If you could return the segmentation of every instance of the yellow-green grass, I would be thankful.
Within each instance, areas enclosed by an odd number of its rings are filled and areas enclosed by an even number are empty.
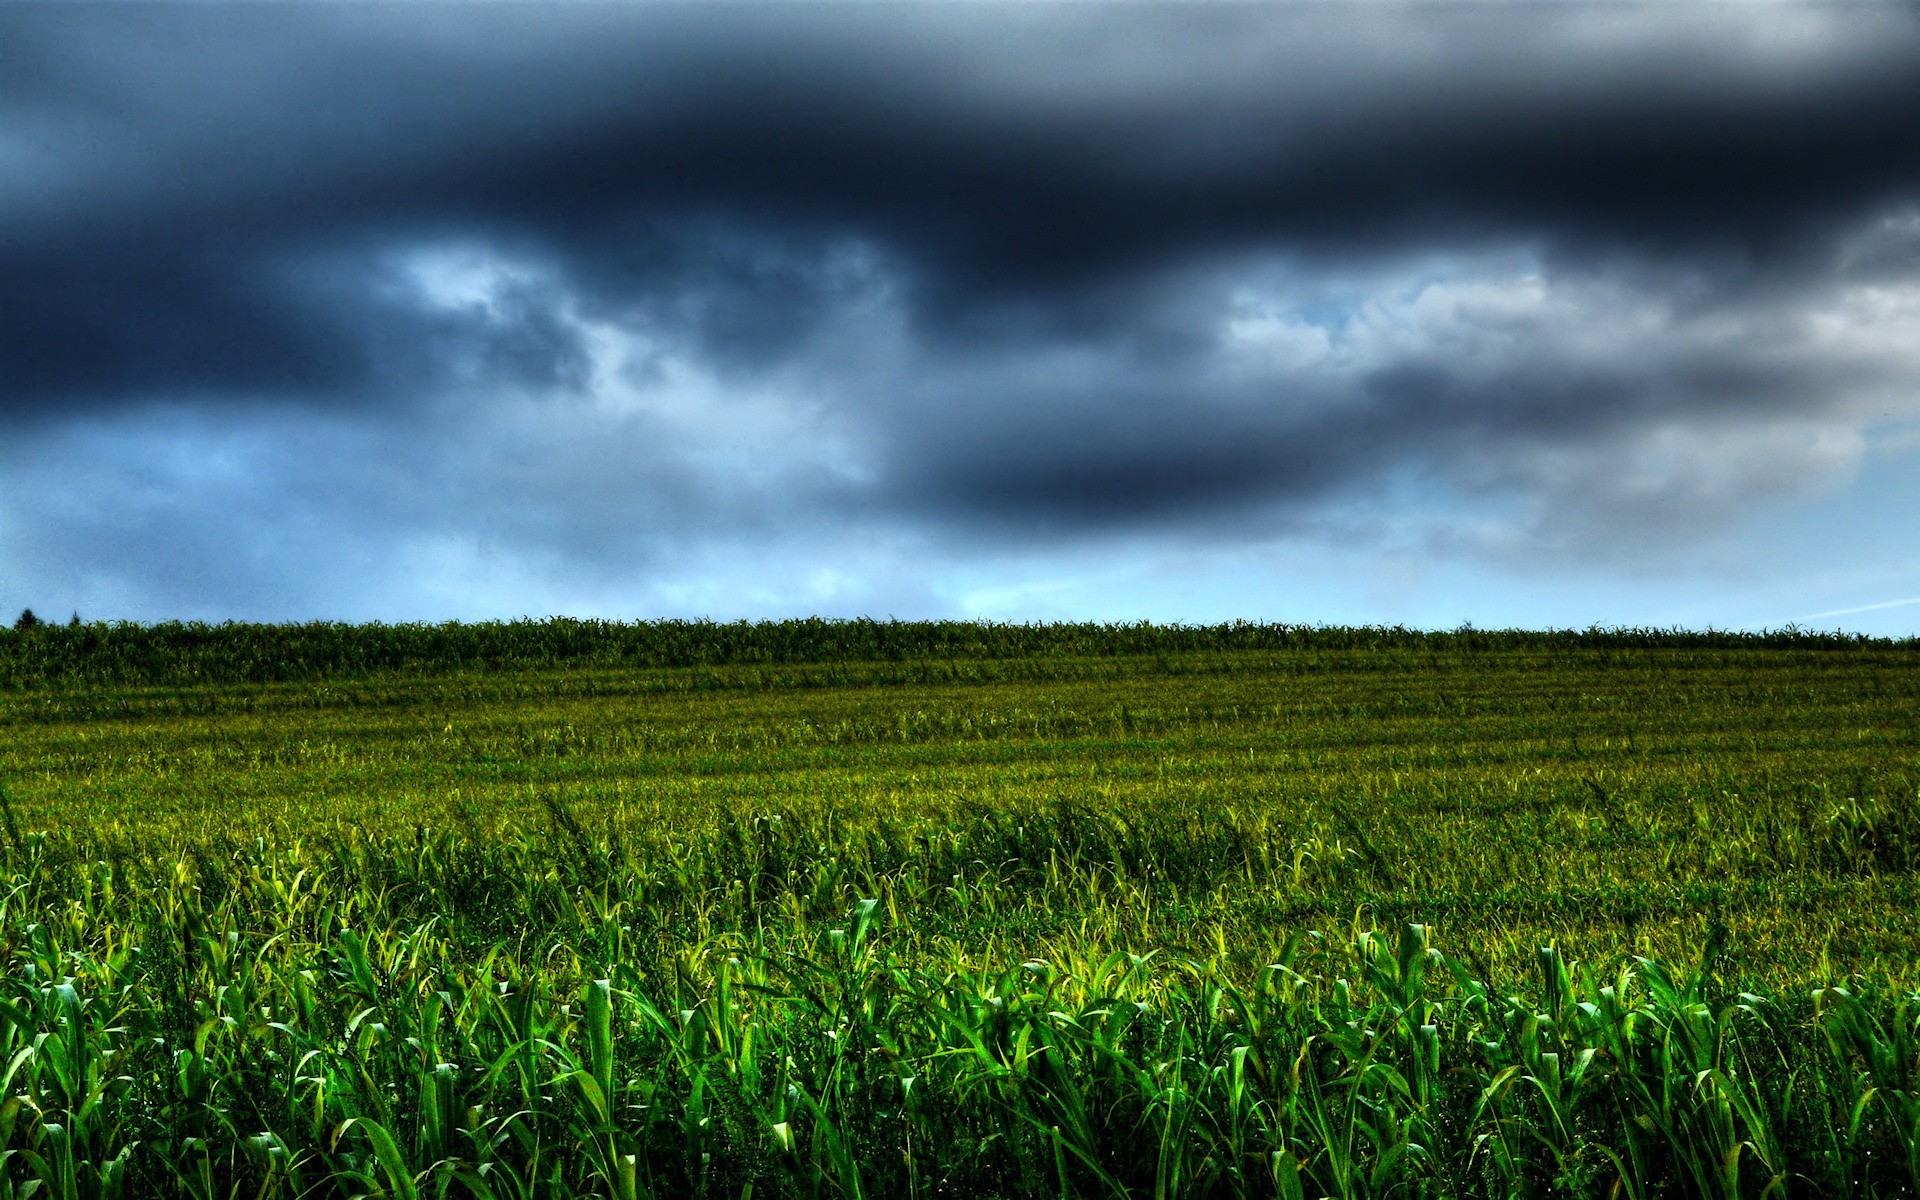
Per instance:
[[[437,830],[484,837],[551,825],[557,808],[595,835],[695,844],[760,817],[803,824],[853,863],[869,831],[969,847],[968,870],[992,881],[993,913],[906,912],[903,937],[925,932],[995,954],[1036,952],[1063,936],[1131,949],[1224,945],[1255,967],[1297,930],[1421,922],[1497,976],[1522,969],[1549,939],[1580,960],[1612,964],[1632,953],[1686,957],[1716,921],[1730,930],[1728,967],[1754,986],[1786,988],[1853,976],[1904,986],[1920,978],[1915,798],[1920,789],[1920,653],[1886,642],[1836,648],[1451,648],[1412,641],[1390,648],[620,669],[613,667],[373,676],[298,683],[43,688],[0,696],[0,765],[21,830],[45,829],[77,855],[174,853],[199,841]],[[915,852],[901,849],[874,870],[914,867]],[[1063,836],[1087,854],[1063,861]]]

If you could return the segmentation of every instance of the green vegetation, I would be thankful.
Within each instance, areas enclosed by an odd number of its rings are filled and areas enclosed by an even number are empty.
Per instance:
[[[439,627],[33,626],[0,634],[0,1063],[0,1196],[1590,1196],[1916,1195],[1920,1185],[1920,644],[1794,634],[1588,633],[836,623],[725,626],[526,623]]]

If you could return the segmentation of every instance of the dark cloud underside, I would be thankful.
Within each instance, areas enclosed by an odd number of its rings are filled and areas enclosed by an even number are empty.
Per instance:
[[[720,355],[787,338],[815,300],[804,278],[727,279],[724,254],[689,263],[661,235],[693,225],[802,243],[866,238],[899,257],[933,335],[950,323],[976,338],[1005,310],[1123,324],[1136,315],[1098,295],[1133,274],[1248,245],[1345,255],[1466,239],[1533,238],[1561,253],[1692,254],[1755,271],[1823,252],[1837,227],[1913,192],[1920,173],[1920,45],[1911,20],[1896,12],[1842,14],[1812,50],[1752,48],[1710,22],[1593,46],[1575,36],[1593,13],[1517,10],[1415,14],[1384,27],[1328,11],[591,10],[559,16],[553,33],[530,11],[398,12],[282,9],[14,10],[8,13],[7,106],[52,127],[35,148],[80,178],[34,205],[0,260],[9,398],[72,402],[186,389],[278,394],[367,388],[396,349],[379,344],[362,290],[315,291],[300,268],[308,257],[433,235],[497,237],[556,256],[605,304],[663,289],[750,287],[755,317],[716,322]],[[1105,26],[1132,26],[1107,61],[1047,82]]]
[[[1782,452],[1798,439],[1853,446],[1875,420],[1905,420],[1920,372],[1898,354],[1920,259],[1920,27],[1911,8],[1073,6],[15,6],[0,7],[0,420],[23,432],[165,412],[352,422],[400,460],[432,457],[479,491],[427,487],[408,504],[451,529],[515,485],[549,521],[498,520],[522,546],[636,546],[595,531],[648,526],[666,558],[708,524],[775,529],[792,512],[846,531],[876,521],[992,539],[1190,525],[1274,527],[1407,475],[1532,506],[1534,528],[1597,529],[1602,507],[1662,526],[1737,507],[1755,478],[1826,478],[1851,451]],[[550,450],[600,490],[546,498],[500,445],[524,404],[546,405]],[[746,420],[780,431],[762,442],[724,430]]]

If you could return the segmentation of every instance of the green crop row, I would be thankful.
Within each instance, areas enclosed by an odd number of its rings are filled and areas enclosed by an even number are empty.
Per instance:
[[[560,618],[503,622],[375,625],[322,622],[294,625],[98,622],[76,621],[0,631],[0,691],[70,684],[148,685],[319,680],[376,674],[569,667],[676,667],[769,664],[1256,652],[1429,650],[1454,653],[1481,650],[1854,650],[1874,646],[1920,653],[1920,643],[1790,628],[1753,633],[1632,628],[1576,630],[1423,631],[1397,627],[1338,627],[1240,622],[1210,626],[1081,623],[1031,624],[945,621],[805,620],[724,623],[676,620],[625,622]]]
[[[767,820],[733,838],[636,854],[560,821],[546,832],[478,845],[448,834],[303,844],[77,860],[36,833],[12,848],[0,928],[9,969],[0,985],[0,1166],[7,1195],[49,1197],[1092,1196],[1899,1196],[1920,1184],[1920,995],[1830,986],[1768,998],[1730,992],[1715,971],[1725,929],[1713,927],[1684,970],[1641,959],[1599,972],[1537,947],[1526,974],[1494,981],[1436,948],[1426,927],[1290,934],[1274,954],[1250,967],[1226,939],[1202,954],[1130,953],[1092,930],[1023,955],[972,948],[915,922],[919,883],[902,871],[780,869],[800,840]],[[997,883],[954,876],[952,904],[994,903]],[[732,869],[755,872],[729,889],[698,886]],[[853,896],[830,920],[813,910]]]

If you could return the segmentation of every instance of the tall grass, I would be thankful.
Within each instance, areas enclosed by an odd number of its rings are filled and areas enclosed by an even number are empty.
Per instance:
[[[135,685],[318,680],[382,673],[571,666],[673,667],[832,662],[1106,656],[1246,652],[1423,649],[1444,652],[1483,650],[1856,650],[1869,645],[1914,652],[1920,642],[1786,628],[1756,633],[1637,628],[1573,630],[1422,631],[1399,627],[1343,627],[1239,622],[1210,626],[1074,623],[1024,624],[950,621],[800,620],[725,623],[677,620],[633,622],[555,618],[502,622],[372,625],[319,622],[294,625],[101,622],[0,629],[0,690],[77,683]]]
[[[1147,1196],[1618,1195],[1622,1196],[1911,1195],[1920,1183],[1920,995],[1831,987],[1772,997],[1731,992],[1717,977],[1717,930],[1690,963],[1577,964],[1545,945],[1527,975],[1488,980],[1417,924],[1296,933],[1270,961],[1246,967],[1222,944],[1199,954],[1138,953],[1093,937],[1060,939],[1035,956],[982,954],[913,928],[924,863],[871,875],[856,847],[844,874],[768,869],[811,852],[776,821],[671,857],[554,829],[480,846],[447,834],[272,846],[258,841],[188,854],[62,860],[46,835],[30,833],[7,860],[1,1019],[0,1167],[14,1196]],[[711,883],[741,846],[756,847],[753,878],[721,890]]]

